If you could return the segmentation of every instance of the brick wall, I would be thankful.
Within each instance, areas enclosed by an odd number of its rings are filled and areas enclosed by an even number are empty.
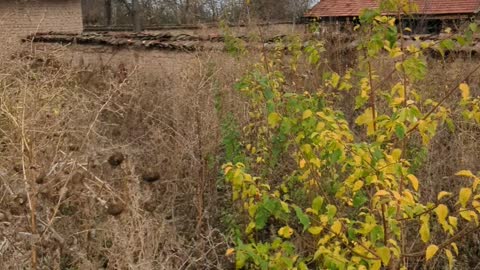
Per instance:
[[[83,30],[81,0],[0,0],[0,43],[7,42],[17,41],[22,37],[35,32],[46,32],[51,31],[80,33]]]

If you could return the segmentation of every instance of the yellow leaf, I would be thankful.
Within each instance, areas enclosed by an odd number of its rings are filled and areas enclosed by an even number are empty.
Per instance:
[[[462,170],[458,172],[454,175],[458,176],[472,178],[476,178],[476,176],[469,170]]]
[[[387,266],[389,264],[391,257],[390,249],[386,247],[379,247],[381,248],[377,248],[377,253],[380,258],[382,261],[383,265]]]
[[[427,261],[431,259],[437,252],[439,248],[437,248],[439,247],[435,245],[431,245],[427,247],[426,252],[426,259]]]
[[[451,224],[456,230],[458,222],[458,218],[456,217],[450,216],[448,218],[450,226]]]
[[[444,191],[442,191],[438,194],[437,199],[439,201],[443,198],[447,196],[450,196],[452,193]]]
[[[370,269],[373,270],[380,270],[381,268],[381,262],[380,260],[376,260],[370,263]]]
[[[224,173],[226,175],[227,175],[229,171],[234,167],[231,166],[227,166],[226,168],[225,166]]]
[[[377,196],[386,196],[391,195],[385,190],[380,190],[376,192],[374,196],[374,197]]]
[[[459,200],[458,202],[463,206],[461,207],[466,207],[466,205],[472,194],[472,189],[470,188],[462,188],[459,193]]]
[[[391,18],[390,20],[389,18],[388,24],[391,26],[395,26],[395,24],[396,18]],[[407,29],[406,27],[405,29]]]
[[[269,113],[267,121],[270,127],[273,128],[277,127],[278,125],[281,120],[281,116],[277,113],[275,112]]]
[[[303,158],[301,161],[300,159],[299,165],[302,170],[305,166],[306,164],[306,162]]]
[[[420,233],[421,239],[424,243],[426,243],[430,240],[430,236],[429,219],[429,215],[426,215],[421,217],[422,224],[421,225],[419,233]]]
[[[363,187],[364,183],[363,181],[359,180],[357,181],[356,181],[353,187],[352,191],[355,192],[359,190]]]
[[[337,88],[338,84],[340,80],[340,76],[336,73],[335,72],[332,74],[331,83],[333,88]]]
[[[324,122],[319,122],[316,127],[316,131],[318,132],[323,131],[323,130],[325,127],[326,126]]]
[[[467,210],[462,208],[461,210],[460,208],[460,216],[466,220],[470,222],[473,219],[478,226],[478,216],[475,211],[471,210]]]
[[[411,174],[407,175],[407,177],[410,181],[415,191],[418,191],[419,185],[419,183],[417,177]]]
[[[463,83],[459,85],[459,88],[461,92],[462,96],[462,98],[464,101],[469,99],[470,95],[470,88],[467,84]]]
[[[454,261],[453,255],[451,251],[447,249],[445,249],[445,253],[447,257],[449,264],[449,269],[453,269]]]
[[[339,235],[342,229],[342,225],[341,222],[337,220],[337,221],[334,222],[331,228],[332,232],[333,232],[338,235],[338,233]]]
[[[283,201],[280,202],[282,209],[285,211],[283,212],[290,213],[290,211],[289,207],[287,203]]]
[[[404,201],[410,204],[414,204],[415,203],[413,195],[411,194],[409,190],[404,190],[403,195]]]
[[[373,113],[371,108],[367,108],[362,115],[359,116],[355,121],[356,124],[359,125],[366,125],[367,127],[367,135],[372,135],[374,132],[374,122]]]
[[[480,201],[474,200],[473,202],[472,200],[472,205],[474,208],[476,210],[480,212]]]
[[[396,162],[398,162],[399,161],[401,157],[402,151],[402,150],[397,148],[393,150],[391,155],[392,155],[393,160]]]
[[[230,256],[234,254],[235,250],[234,248],[230,248],[226,250],[226,254],[224,255],[229,256]]]
[[[452,242],[451,245],[457,255],[459,254],[458,248],[455,242]]]
[[[302,118],[305,119],[310,118],[313,114],[314,113],[310,110],[307,110],[303,112],[303,114]]]
[[[252,233],[256,226],[255,222],[250,222],[245,230],[246,234],[248,235]]]
[[[318,226],[313,226],[311,227],[307,230],[311,233],[309,234],[316,235],[317,235],[321,233],[323,229],[322,227]]]
[[[283,227],[278,230],[278,235],[284,238],[288,239],[292,236],[293,232],[293,229],[287,225]]]
[[[472,219],[471,215],[470,215],[469,211],[465,210],[466,209],[461,209],[460,216],[467,221],[469,221],[469,223]]]
[[[480,178],[478,178],[476,177],[473,184],[472,183],[472,187],[473,191],[476,191],[478,186],[480,183]]]
[[[446,219],[448,215],[449,211],[447,206],[443,204],[439,204],[435,209],[435,213],[437,214],[438,221],[441,225],[442,224],[446,223]]]

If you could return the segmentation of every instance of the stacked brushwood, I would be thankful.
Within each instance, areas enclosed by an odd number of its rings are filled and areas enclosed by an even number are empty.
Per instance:
[[[161,50],[184,51],[189,52],[219,47],[213,45],[216,43],[223,43],[226,37],[219,35],[198,36],[194,35],[182,34],[174,35],[170,33],[149,34],[147,33],[122,33],[100,32],[92,32],[80,34],[63,33],[55,32],[49,32],[47,33],[37,33],[29,36],[22,40],[25,42],[37,42],[48,43],[69,44],[92,45],[97,45],[119,47],[134,47],[139,48]],[[280,35],[263,40],[263,43],[271,44],[283,39],[286,36]],[[253,42],[248,36],[239,36],[236,38],[249,42]]]

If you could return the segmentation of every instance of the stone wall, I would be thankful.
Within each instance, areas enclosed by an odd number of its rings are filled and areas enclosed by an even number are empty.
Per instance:
[[[0,0],[0,43],[17,42],[23,37],[36,32],[46,32],[50,31],[79,33],[83,31],[81,0]]]

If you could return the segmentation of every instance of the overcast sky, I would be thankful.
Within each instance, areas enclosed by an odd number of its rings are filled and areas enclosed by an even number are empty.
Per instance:
[[[311,7],[312,7],[319,2],[321,1],[319,0],[312,0],[311,3]]]

